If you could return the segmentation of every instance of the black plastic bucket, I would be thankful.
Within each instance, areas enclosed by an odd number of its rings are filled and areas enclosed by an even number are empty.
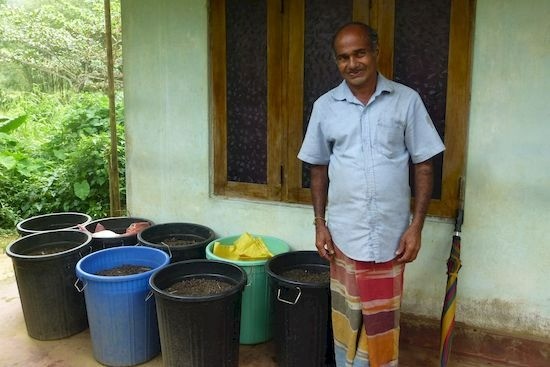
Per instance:
[[[63,229],[76,229],[78,225],[87,225],[92,219],[89,215],[75,212],[62,212],[60,213],[51,213],[28,218],[16,224],[16,228],[18,233],[22,236],[47,231]]]
[[[52,340],[64,338],[76,334],[88,327],[84,296],[75,289],[74,285],[77,280],[75,272],[76,263],[84,256],[90,252],[91,235],[85,232],[70,229],[42,232],[21,237],[9,245],[6,250],[7,255],[11,256],[22,306],[25,323],[29,336],[41,340]]]
[[[155,272],[150,279],[150,284],[155,296],[163,362],[164,367],[237,367],[239,360],[239,344],[241,301],[242,292],[247,280],[246,273],[239,267],[230,263],[211,260],[188,260],[171,264]],[[194,278],[204,278],[218,280],[231,284],[230,288],[219,294],[206,296],[179,296],[168,293],[166,289],[177,282]]]
[[[157,248],[169,253],[172,262],[194,259],[205,259],[205,249],[208,243],[215,239],[215,234],[213,230],[205,226],[191,223],[165,223],[154,225],[145,229],[138,234],[138,243],[142,245]]]
[[[268,275],[272,296],[273,308],[273,338],[277,353],[278,364],[282,367],[305,367],[334,366],[334,351],[331,322],[330,287],[329,282],[317,282],[313,283],[296,281],[283,277],[285,272],[295,269],[300,269],[312,272],[321,272],[329,270],[328,262],[319,256],[316,251],[297,251],[280,254],[270,259],[266,264],[266,271]]]
[[[92,243],[93,251],[97,251],[103,249],[121,246],[132,245],[136,245],[138,241],[137,237],[138,233],[125,234],[125,232],[133,223],[146,222],[150,225],[154,224],[151,220],[143,218],[123,216],[121,217],[112,217],[99,219],[92,221],[85,226],[85,229],[92,234]],[[98,224],[100,224],[107,230],[113,231],[120,236],[109,238],[101,238],[94,236]]]

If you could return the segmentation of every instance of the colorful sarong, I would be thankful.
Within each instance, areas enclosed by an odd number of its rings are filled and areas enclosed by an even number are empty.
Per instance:
[[[363,262],[350,259],[335,247],[334,259],[331,263],[331,281],[332,315],[336,362],[338,367],[391,367],[398,365],[399,315],[402,292],[404,265],[393,261],[383,263]]]

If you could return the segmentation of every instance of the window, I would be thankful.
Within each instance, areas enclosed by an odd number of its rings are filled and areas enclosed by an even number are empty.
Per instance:
[[[214,156],[214,194],[299,203],[310,203],[309,170],[296,157],[304,135],[312,105],[316,98],[338,84],[341,80],[332,58],[331,41],[333,33],[341,24],[354,20],[365,21],[378,30],[380,46],[379,70],[385,75],[417,89],[422,96],[448,149],[436,161],[435,187],[429,214],[445,217],[454,216],[458,200],[459,178],[463,171],[470,84],[470,46],[473,12],[473,0],[425,0],[412,2],[404,0],[346,0],[338,2],[327,0],[213,0],[210,4],[210,26]]]

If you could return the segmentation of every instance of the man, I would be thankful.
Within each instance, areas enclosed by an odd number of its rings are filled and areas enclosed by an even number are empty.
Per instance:
[[[432,191],[432,157],[444,150],[444,146],[418,94],[410,88],[387,79],[377,71],[377,59],[379,52],[376,32],[365,24],[354,22],[345,25],[338,30],[333,39],[333,49],[338,70],[345,81],[315,101],[305,138],[297,158],[311,165],[311,184],[317,252],[331,262],[332,317],[337,366],[398,366],[399,321],[404,265],[416,259],[421,243],[421,234]],[[414,165],[415,207],[410,221],[409,158]]]

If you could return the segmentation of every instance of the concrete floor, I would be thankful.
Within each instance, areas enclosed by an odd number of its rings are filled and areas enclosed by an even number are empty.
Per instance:
[[[53,341],[40,341],[30,338],[27,334],[11,260],[3,252],[0,256],[0,320],[2,324],[0,331],[0,367],[92,367],[103,366],[93,359],[91,341],[88,329],[69,338]],[[270,342],[252,346],[242,344],[240,348],[239,367],[277,367],[276,356],[273,343]],[[437,353],[431,350],[412,349],[404,344],[400,352],[400,367],[434,367],[439,366]],[[448,367],[456,367],[507,366],[457,356],[453,356]],[[145,367],[162,367],[162,359],[160,355],[150,361],[139,366]]]
[[[103,366],[93,358],[92,347],[89,329],[68,338],[52,341],[39,341],[28,336],[25,325],[11,259],[6,254],[0,253],[0,320],[2,324],[0,328],[0,367],[90,367]],[[266,343],[252,346],[244,345],[240,346],[239,361],[239,366],[248,367],[276,367],[274,347],[272,343]],[[162,367],[162,357],[160,355],[150,361],[139,366],[145,367]]]

